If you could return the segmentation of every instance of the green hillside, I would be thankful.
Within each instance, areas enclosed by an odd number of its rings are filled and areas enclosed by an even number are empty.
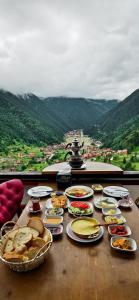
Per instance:
[[[111,110],[100,118],[98,121],[99,126],[102,131],[107,133],[112,131],[116,129],[130,120],[135,117],[139,114],[139,89],[137,89],[130,95],[122,101],[118,103],[118,105]]]
[[[129,121],[119,127],[111,134],[106,135],[103,137],[104,143],[104,147],[111,147],[114,149],[127,149],[131,152],[134,148],[135,147],[139,145],[139,114],[137,117],[133,118]]]
[[[0,90],[0,144],[1,148],[5,147],[6,145],[13,144],[15,140],[28,144],[44,145],[61,142],[63,138],[63,134],[69,130],[82,128],[83,129],[88,128],[89,124],[94,124],[101,116],[117,104],[116,100],[112,101],[100,100],[96,100],[81,98],[56,97],[54,98],[40,98],[32,94],[22,96],[18,96],[6,91]]]
[[[114,108],[108,112],[99,119],[97,123],[97,127],[95,129],[95,133],[96,137],[98,137],[102,140],[104,147],[110,147],[114,149],[122,149],[126,148],[130,151],[131,150],[135,147],[139,145],[139,89],[135,91],[121,102]]]

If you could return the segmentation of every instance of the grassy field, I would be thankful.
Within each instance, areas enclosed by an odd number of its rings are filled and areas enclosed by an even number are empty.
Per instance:
[[[53,151],[52,156],[51,154],[50,158],[46,157],[45,153],[41,148],[34,146],[30,146],[18,143],[15,145],[7,147],[6,151],[4,152],[0,152],[0,171],[3,172],[14,171],[18,171],[22,172],[41,171],[47,166],[56,163],[61,162],[65,160],[65,155],[67,151],[65,149],[56,151]],[[93,161],[94,160],[100,162],[110,163],[114,165],[116,165],[120,167],[124,170],[132,170],[139,171],[139,147],[138,145],[130,154],[126,155],[115,154],[112,156],[102,156],[91,160]]]

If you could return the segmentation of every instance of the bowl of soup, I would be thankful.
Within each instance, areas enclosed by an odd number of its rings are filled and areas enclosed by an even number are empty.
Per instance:
[[[81,238],[86,238],[93,237],[93,235],[95,235],[99,232],[100,228],[99,226],[95,226],[100,223],[94,218],[86,217],[79,217],[72,221],[71,225],[71,229],[75,235],[79,236]]]

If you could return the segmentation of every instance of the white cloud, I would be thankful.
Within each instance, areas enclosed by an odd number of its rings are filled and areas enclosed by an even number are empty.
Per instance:
[[[139,9],[139,4],[138,0],[76,0],[26,0],[22,1],[14,0],[0,0],[0,83],[1,87],[16,93],[32,92],[42,96],[57,96],[61,95],[111,99],[116,98],[122,99],[138,87],[139,77],[139,37],[138,33],[139,23],[138,13]]]

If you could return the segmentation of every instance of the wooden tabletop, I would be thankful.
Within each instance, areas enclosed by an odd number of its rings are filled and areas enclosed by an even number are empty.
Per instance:
[[[73,174],[99,174],[113,174],[111,173],[119,174],[123,172],[123,171],[121,168],[114,165],[100,162],[96,162],[86,161],[85,164],[85,169],[72,169],[71,172]],[[67,162],[62,162],[64,163],[59,163],[51,165],[43,169],[42,173],[48,175],[54,175],[58,173],[59,171],[64,170],[71,169],[71,168]]]
[[[24,273],[18,273],[14,272],[0,262],[0,300],[10,299],[11,300],[65,300],[112,300],[139,300],[139,252],[137,249],[136,253],[122,253],[111,249],[110,242],[106,227],[105,230],[103,239],[99,240],[98,242],[84,245],[73,241],[67,237],[66,230],[67,223],[72,220],[67,211],[64,216],[64,231],[63,235],[53,242],[50,252],[44,264],[37,269]],[[132,237],[136,239],[137,244],[139,247],[139,211],[135,204],[131,210],[122,209],[122,214],[127,220],[127,224],[131,227],[132,233]],[[29,216],[27,214],[27,209],[25,209],[18,221],[18,225],[25,225]],[[101,210],[95,210],[93,216],[100,221],[103,221]],[[49,184],[54,188],[56,188],[55,184]],[[46,200],[41,201],[44,206],[46,201]]]

